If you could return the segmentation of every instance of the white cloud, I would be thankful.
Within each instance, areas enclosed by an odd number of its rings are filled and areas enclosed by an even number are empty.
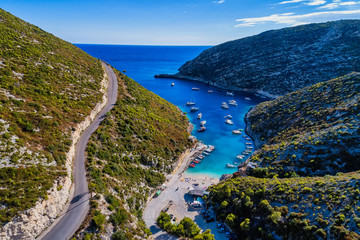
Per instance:
[[[285,0],[287,1],[283,1],[278,4],[287,4],[303,2],[305,5],[314,6],[322,5],[326,3],[326,1],[324,0]]]
[[[221,4],[225,2],[225,0],[217,0],[219,1],[214,1],[214,3]]]
[[[338,8],[342,6],[350,6],[358,4],[360,4],[360,2],[349,1],[347,2],[343,2],[339,0],[337,0],[333,1],[333,2],[320,7],[318,8],[321,9],[334,9]]]
[[[254,25],[270,22],[278,24],[288,24],[293,26],[298,25],[305,24],[313,22],[319,22],[329,20],[330,17],[337,16],[344,16],[356,14],[360,14],[360,9],[356,10],[334,11],[315,12],[301,15],[296,15],[293,13],[273,14],[273,15],[255,18],[244,18],[235,20],[240,24],[235,25],[235,27],[243,27],[256,26]]]

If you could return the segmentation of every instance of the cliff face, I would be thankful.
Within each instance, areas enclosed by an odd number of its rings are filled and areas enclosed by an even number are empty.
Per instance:
[[[223,88],[235,90],[246,90],[256,92],[262,91],[277,95],[282,95],[316,83],[344,75],[354,70],[360,71],[360,20],[342,20],[340,21],[305,25],[264,32],[258,35],[224,43],[206,50],[193,60],[186,63],[179,69],[179,73],[171,76],[172,77],[201,81]]]
[[[247,115],[246,120],[252,124],[247,126],[249,134],[257,141],[257,151],[251,156],[250,161],[255,162],[261,167],[277,173],[281,176],[287,176],[293,172],[302,175],[317,175],[334,174],[338,172],[349,172],[359,169],[360,148],[360,113],[359,105],[360,99],[360,74],[353,73],[343,77],[316,84],[289,94],[272,101],[262,103],[252,109]]]

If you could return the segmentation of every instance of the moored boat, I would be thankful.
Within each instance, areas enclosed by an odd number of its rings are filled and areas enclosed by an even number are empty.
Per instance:
[[[213,90],[209,90],[206,92],[210,93],[213,93]]]
[[[197,119],[201,119],[202,117],[202,113],[200,113],[197,115]]]
[[[196,104],[196,103],[189,101],[191,102],[187,102],[186,105],[188,106],[192,106]]]
[[[205,151],[202,153],[207,156],[208,156],[210,155],[211,154]]]
[[[190,111],[193,112],[195,112],[199,110],[199,108],[197,107],[192,107]]]
[[[226,95],[230,96],[234,96],[235,95],[231,92],[227,92]]]
[[[237,158],[241,160],[246,157],[244,156],[246,155],[237,155]]]
[[[197,156],[197,158],[201,160],[205,158],[205,156],[201,155]]]
[[[221,106],[222,109],[229,109],[229,107],[226,102],[223,102]]]
[[[234,100],[229,100],[229,105],[236,106],[237,106],[237,102]]]
[[[196,166],[194,165],[196,164],[192,163],[188,166],[194,168]]]
[[[233,125],[233,121],[229,119],[226,119],[225,122],[226,124]]]
[[[206,124],[206,121],[204,120],[200,122],[200,125],[203,126]]]
[[[224,118],[232,119],[232,116],[230,115],[226,115]]]
[[[241,134],[241,131],[239,130],[233,130],[232,133],[235,134]]]
[[[245,100],[251,100],[251,98],[247,97],[245,97]]]
[[[204,132],[206,129],[206,127],[202,127],[196,131],[200,132]]]
[[[228,163],[226,165],[227,168],[236,168],[236,165],[235,165]]]
[[[171,83],[171,86],[174,86],[174,83]]]
[[[247,149],[253,149],[253,147],[251,146],[246,146]]]
[[[195,91],[199,91],[201,89],[197,87],[193,87],[192,90]]]

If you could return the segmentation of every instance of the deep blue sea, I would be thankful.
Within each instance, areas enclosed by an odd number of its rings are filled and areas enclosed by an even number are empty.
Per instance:
[[[187,115],[189,119],[194,126],[193,135],[206,144],[214,145],[216,149],[200,163],[194,168],[189,168],[186,173],[207,175],[213,177],[219,177],[223,174],[228,173],[233,173],[237,168],[227,168],[226,163],[242,162],[235,157],[246,149],[245,133],[238,135],[233,134],[231,130],[238,129],[245,129],[244,116],[251,107],[265,100],[250,93],[242,92],[235,92],[233,97],[226,95],[226,91],[204,84],[192,81],[168,79],[158,79],[154,78],[154,74],[165,73],[176,73],[179,67],[184,63],[194,58],[209,46],[136,46],[75,44],[79,47],[91,55],[107,62],[116,68],[121,71],[126,70],[126,74],[149,90],[155,93],[181,108]],[[197,113],[202,112],[202,120],[206,120],[206,132],[197,132],[200,120],[197,119]],[[236,100],[238,106],[229,106],[227,110],[220,108],[222,102],[227,102],[232,99]],[[196,107],[199,107],[199,111],[194,113],[190,112],[190,107],[185,105],[190,101],[196,102]],[[233,125],[225,124],[225,116],[229,114],[232,116]],[[201,91],[193,91],[192,87],[198,87]],[[208,90],[213,90],[213,93],[208,93]],[[173,88],[170,83],[174,83]]]

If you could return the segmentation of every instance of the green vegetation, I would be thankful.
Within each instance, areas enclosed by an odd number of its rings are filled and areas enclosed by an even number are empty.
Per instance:
[[[204,233],[200,233],[200,229],[190,218],[186,217],[185,217],[178,223],[173,223],[172,224],[170,215],[165,212],[161,212],[160,216],[157,219],[157,225],[161,228],[167,232],[179,237],[184,238],[188,238],[196,240],[215,240],[214,236],[208,228]]]
[[[89,174],[89,186],[91,191],[96,193],[96,198],[92,205],[92,225],[85,231],[97,235],[101,234],[101,228],[96,227],[96,210],[106,207],[109,212],[107,223],[112,225],[114,233],[113,238],[122,239],[124,235],[128,239],[132,239],[136,236],[144,237],[151,232],[146,228],[142,220],[142,209],[148,198],[155,191],[156,187],[162,184],[165,180],[164,173],[170,173],[180,154],[193,144],[188,139],[189,134],[187,130],[189,124],[187,119],[178,108],[142,87],[134,81],[117,71],[119,82],[119,90],[117,103],[103,121],[91,138],[87,147],[87,166]]]
[[[263,239],[273,239],[279,236],[284,239],[360,239],[360,197],[359,193],[360,181],[360,171],[336,176],[314,177],[303,177],[279,179],[265,179],[249,177],[232,178],[210,188],[209,202],[214,206],[218,219],[226,222],[239,236]]]
[[[289,177],[295,174],[306,176],[313,175],[335,174],[340,171],[345,172],[358,170],[360,165],[360,154],[358,150],[360,146],[360,118],[359,109],[360,75],[355,73],[311,86],[284,96],[275,100],[262,103],[251,110],[247,116],[247,121],[251,123],[251,128],[247,127],[250,133],[263,146],[251,156],[250,161],[257,163],[261,168],[251,171],[250,175],[261,177],[273,177],[274,173],[281,177]]]
[[[73,45],[58,38],[0,9],[0,151],[0,173],[1,177],[0,194],[0,224],[6,223],[21,211],[31,208],[39,200],[46,197],[46,193],[51,187],[56,179],[64,175],[65,155],[72,143],[70,137],[73,128],[87,116],[97,103],[101,100],[100,83],[103,77],[103,70],[100,62]]]

